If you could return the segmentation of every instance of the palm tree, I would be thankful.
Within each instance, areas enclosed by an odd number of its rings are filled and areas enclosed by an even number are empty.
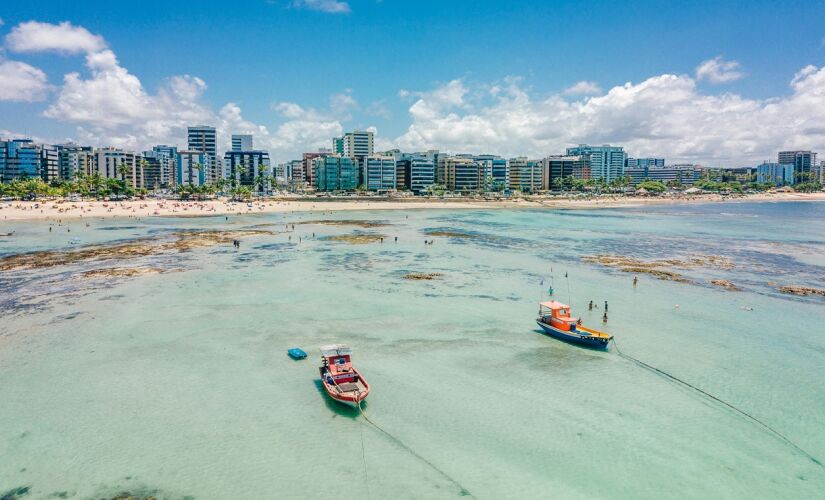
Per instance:
[[[200,177],[204,167],[201,163],[197,162],[193,162],[195,163],[190,163],[188,171],[189,183],[190,185],[194,184],[193,179],[193,170],[198,170],[198,182],[200,185]]]
[[[268,183],[267,166],[261,162],[258,166],[258,174],[255,178],[255,184],[259,189],[259,197],[262,198],[265,187]]]
[[[116,168],[117,172],[121,176],[121,180],[126,181],[126,175],[132,171],[132,169],[127,163],[126,165],[125,161],[119,164]]]

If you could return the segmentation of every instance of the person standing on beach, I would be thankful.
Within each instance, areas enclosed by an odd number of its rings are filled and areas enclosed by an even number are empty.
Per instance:
[[[605,314],[605,318],[606,316],[606,314],[608,310],[608,303],[609,302],[605,301],[604,308]]]

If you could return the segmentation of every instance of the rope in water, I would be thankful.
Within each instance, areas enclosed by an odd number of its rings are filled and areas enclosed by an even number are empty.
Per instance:
[[[634,357],[622,352],[615,338],[612,341],[618,355],[623,358],[634,363],[643,368],[654,373],[662,376],[671,381],[691,389],[704,396],[714,401],[719,403],[750,420],[784,442],[820,467],[825,468],[820,461],[784,435],[766,423],[751,414],[720,398],[703,390],[698,387],[663,370],[648,364]]]
[[[466,496],[471,498],[475,498],[470,492],[457,481],[444,471],[428,460],[413,450],[398,438],[387,431],[370,419],[368,415],[364,411],[361,405],[361,401],[357,400],[357,406],[361,414],[368,423],[378,431],[384,435],[393,442],[424,463],[437,472],[448,481],[458,488],[461,496]]]
[[[367,470],[367,464],[366,460],[364,439],[363,430],[364,426],[359,424],[360,437],[361,443],[362,458],[364,473],[365,483],[367,495],[367,499],[370,500],[369,478]],[[360,391],[356,391],[356,398],[360,397]],[[358,402],[359,410],[360,408],[360,399]]]

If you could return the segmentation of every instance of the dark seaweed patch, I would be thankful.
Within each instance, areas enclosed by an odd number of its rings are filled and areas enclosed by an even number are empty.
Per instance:
[[[13,488],[0,496],[0,500],[16,500],[22,497],[27,495],[30,491],[31,486],[23,486],[21,487]]]

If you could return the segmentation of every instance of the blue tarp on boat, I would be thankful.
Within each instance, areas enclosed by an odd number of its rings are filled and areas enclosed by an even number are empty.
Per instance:
[[[296,359],[303,359],[307,357],[307,353],[301,349],[299,348],[290,348],[292,349],[288,349],[288,354],[291,358]]]

